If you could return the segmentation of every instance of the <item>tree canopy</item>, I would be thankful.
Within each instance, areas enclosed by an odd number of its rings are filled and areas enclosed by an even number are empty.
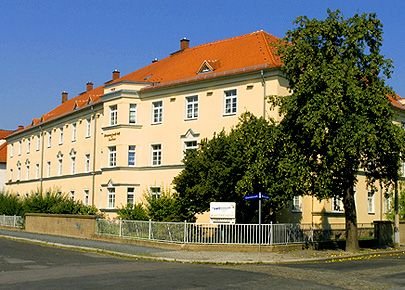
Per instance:
[[[329,11],[326,20],[310,19],[306,17],[299,17],[295,22],[296,27],[288,32],[278,51],[284,64],[282,69],[288,81],[292,94],[280,100],[280,111],[283,116],[281,123],[281,129],[289,141],[288,148],[290,169],[301,176],[289,185],[299,194],[311,193],[321,199],[332,197],[342,198],[344,206],[346,222],[346,250],[354,250],[358,248],[356,213],[354,191],[359,170],[363,171],[371,187],[376,179],[389,187],[398,177],[398,165],[402,149],[403,131],[393,123],[394,114],[387,97],[393,93],[384,81],[391,76],[392,63],[381,55],[382,35],[382,25],[375,14],[363,14],[344,19],[339,11]]]
[[[240,118],[239,124],[228,133],[222,131],[214,136],[211,140],[202,140],[200,148],[194,151],[188,151],[184,160],[185,168],[174,180],[174,188],[179,194],[182,213],[187,212],[190,219],[197,213],[208,211],[210,202],[217,201],[230,201],[237,203],[237,222],[248,222],[257,221],[257,202],[247,202],[242,199],[247,194],[262,192],[269,195],[271,202],[264,203],[265,212],[275,211],[287,203],[291,197],[285,195],[277,175],[280,153],[283,148],[279,146],[280,138],[277,126],[271,121],[256,117],[250,113],[244,113]],[[269,221],[270,216],[264,216],[265,220]]]

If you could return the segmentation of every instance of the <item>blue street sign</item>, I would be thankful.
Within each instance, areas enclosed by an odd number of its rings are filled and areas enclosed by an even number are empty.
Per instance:
[[[271,198],[267,195],[260,192],[257,194],[248,195],[244,196],[244,200],[248,200],[263,199],[267,199],[267,200]]]

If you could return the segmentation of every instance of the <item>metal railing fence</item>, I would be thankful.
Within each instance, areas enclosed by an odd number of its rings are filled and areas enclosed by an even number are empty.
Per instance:
[[[21,228],[23,227],[24,223],[24,218],[20,216],[12,216],[0,215],[0,226],[8,227]]]
[[[271,245],[297,243],[302,243],[308,240],[306,233],[298,224],[263,224],[260,226],[257,224],[212,224],[208,223],[168,222],[139,221],[121,220],[109,220],[99,219],[97,222],[97,234],[104,235],[160,241],[179,243],[206,244],[241,244],[254,245],[258,244],[267,245]]]

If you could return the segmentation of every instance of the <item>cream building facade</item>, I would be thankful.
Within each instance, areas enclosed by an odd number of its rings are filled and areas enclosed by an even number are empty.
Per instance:
[[[88,83],[84,92],[69,100],[66,92],[62,93],[62,104],[50,112],[35,120],[29,125],[8,137],[7,174],[7,190],[23,195],[38,191],[60,191],[114,216],[118,208],[129,203],[143,202],[145,194],[160,195],[163,190],[171,187],[173,178],[183,169],[182,161],[185,151],[196,148],[202,138],[211,138],[215,132],[229,129],[237,124],[240,114],[247,111],[268,118],[280,119],[278,111],[269,105],[266,97],[272,95],[283,96],[288,94],[288,83],[279,70],[281,65],[272,45],[278,39],[262,31],[189,48],[189,41],[185,39],[180,40],[180,49],[164,59],[154,61],[149,65],[122,77],[118,71],[113,72],[112,79],[101,86],[94,88],[92,83]],[[287,210],[290,214],[284,221],[292,219],[305,223],[319,223],[327,217],[330,223],[345,222],[339,201],[317,201],[310,197],[296,197],[293,202],[293,208]],[[382,210],[385,199],[377,194],[370,200],[362,177],[360,175],[356,198],[359,223],[369,223],[376,219],[386,219]],[[398,110],[402,112],[402,105],[398,102]]]

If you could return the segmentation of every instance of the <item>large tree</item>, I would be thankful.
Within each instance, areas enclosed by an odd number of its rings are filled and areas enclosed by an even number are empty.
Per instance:
[[[174,180],[174,188],[178,192],[181,205],[181,212],[191,218],[197,213],[208,211],[210,202],[215,201],[232,201],[237,203],[237,222],[250,222],[257,221],[257,202],[247,202],[243,200],[244,195],[261,192],[267,194],[272,198],[263,204],[264,208],[263,212],[274,212],[292,198],[284,193],[282,185],[278,180],[278,165],[282,146],[277,145],[281,140],[278,128],[272,121],[268,121],[263,118],[258,118],[249,113],[244,113],[240,118],[239,124],[228,133],[222,131],[211,139],[202,141],[199,150],[187,152],[184,162],[185,168]],[[264,214],[265,221],[269,221],[272,217]]]
[[[284,65],[283,70],[288,80],[292,95],[281,100],[281,128],[289,142],[286,146],[289,150],[288,163],[285,172],[290,175],[288,168],[301,177],[295,176],[290,184],[298,194],[312,194],[321,199],[335,197],[343,199],[346,225],[346,250],[358,250],[355,196],[355,187],[359,171],[364,172],[371,187],[377,179],[388,187],[398,179],[398,164],[400,157],[403,134],[399,127],[393,124],[393,111],[387,98],[392,92],[385,82],[392,70],[391,61],[384,58],[381,53],[382,37],[382,25],[375,14],[363,14],[344,19],[339,11],[329,11],[326,20],[310,19],[306,17],[299,17],[295,22],[296,27],[288,32],[279,50]]]

